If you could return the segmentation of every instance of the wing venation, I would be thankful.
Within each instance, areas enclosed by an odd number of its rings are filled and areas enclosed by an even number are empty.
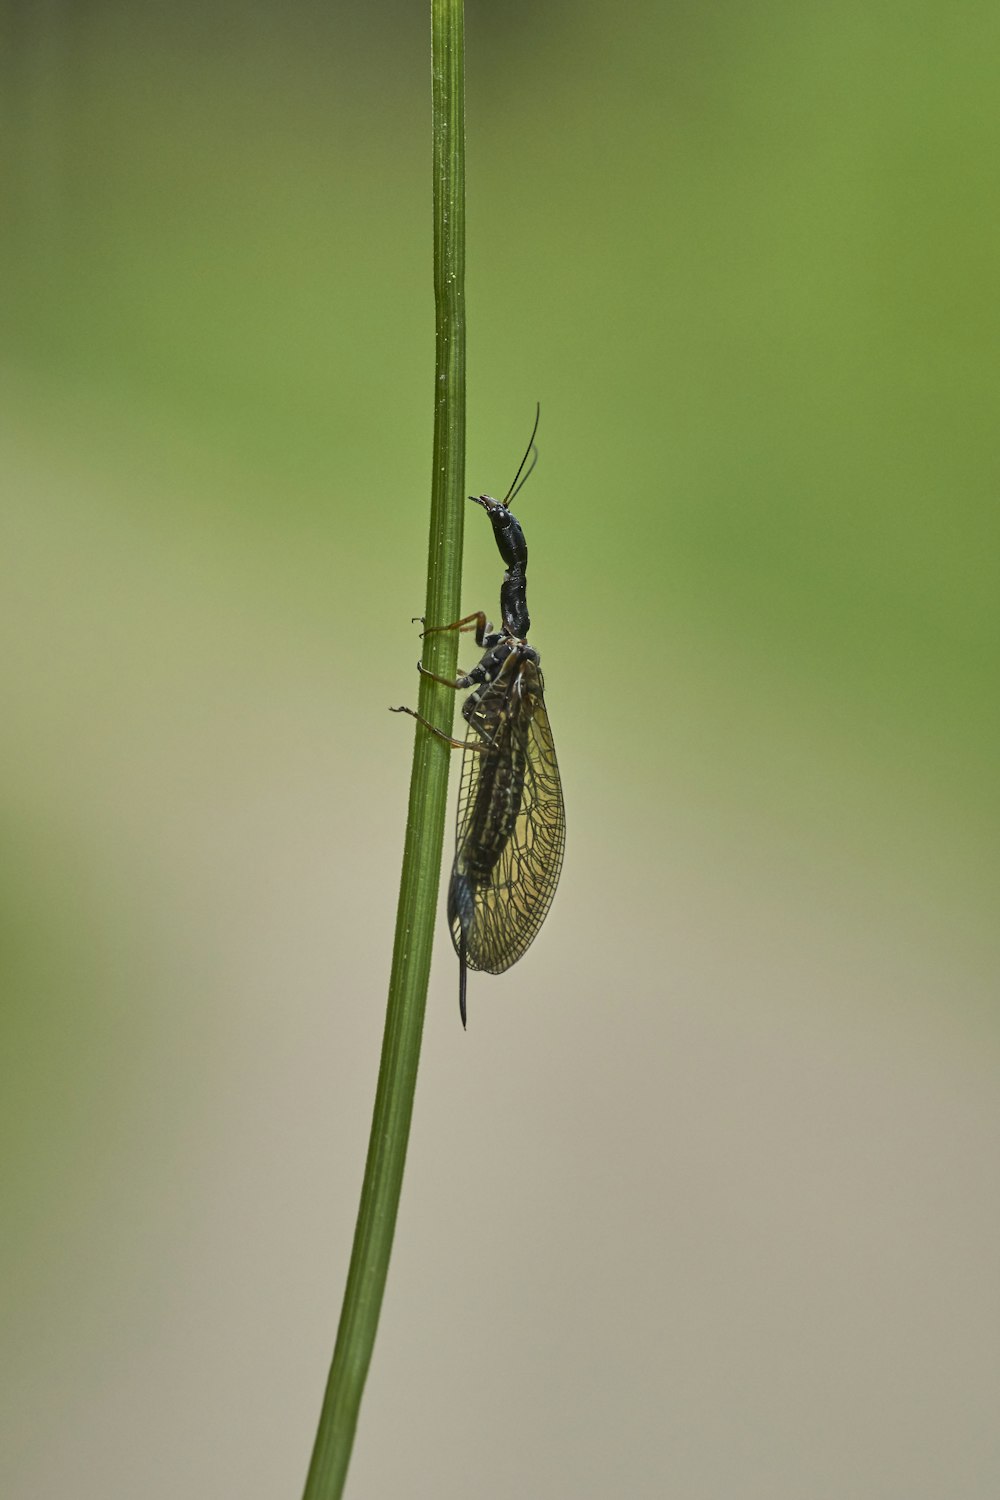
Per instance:
[[[498,975],[522,957],[544,921],[558,884],[565,844],[565,812],[556,755],[544,697],[542,676],[535,661],[527,660],[485,687],[469,720],[462,764],[457,823],[457,845],[449,901],[449,914],[455,951],[460,952],[463,926],[467,967]]]

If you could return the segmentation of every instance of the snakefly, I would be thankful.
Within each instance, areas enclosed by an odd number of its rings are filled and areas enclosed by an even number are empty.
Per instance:
[[[526,598],[527,547],[521,525],[509,506],[534,467],[538,413],[530,442],[507,495],[502,502],[484,494],[468,497],[488,514],[505,570],[501,591],[501,627],[495,630],[481,610],[451,624],[426,630],[472,631],[483,654],[478,664],[455,681],[437,676],[418,664],[419,672],[461,692],[472,689],[461,710],[467,726],[464,741],[445,736],[412,708],[400,708],[452,746],[463,749],[458,805],[456,849],[448,893],[448,920],[460,967],[460,1015],[465,1027],[467,970],[501,974],[524,954],[539,930],[551,904],[561,871],[565,839],[565,813],[559,773],[547,710],[539,654],[526,640],[530,624]]]

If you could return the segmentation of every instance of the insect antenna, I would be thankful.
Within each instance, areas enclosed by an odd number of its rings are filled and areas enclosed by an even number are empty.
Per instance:
[[[538,454],[535,440],[540,418],[540,403],[536,403],[536,416],[528,446],[509,490],[502,503],[507,507],[530,476],[537,462]],[[522,473],[530,457],[531,461],[526,472]]]

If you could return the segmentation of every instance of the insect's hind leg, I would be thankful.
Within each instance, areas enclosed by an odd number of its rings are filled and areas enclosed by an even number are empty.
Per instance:
[[[394,708],[389,708],[390,712],[407,714],[415,719],[430,732],[452,748],[461,749],[470,749],[476,752],[486,748],[463,740],[457,739],[445,733],[415,710],[405,706]]]
[[[437,737],[453,748],[465,748],[465,742],[448,735],[431,723],[422,715],[416,711],[406,706],[401,706],[394,708],[390,707],[390,712],[407,714],[416,719],[420,724]]]

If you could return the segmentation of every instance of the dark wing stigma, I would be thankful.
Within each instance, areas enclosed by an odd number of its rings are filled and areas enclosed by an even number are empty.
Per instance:
[[[459,796],[456,853],[449,892],[448,912],[454,946],[461,962],[460,1001],[465,1022],[465,967],[495,974],[505,971],[524,954],[540,928],[552,902],[561,869],[565,839],[565,815],[557,761],[544,698],[543,680],[533,649],[523,645],[510,654],[496,678],[471,697],[464,709],[468,722]]]

